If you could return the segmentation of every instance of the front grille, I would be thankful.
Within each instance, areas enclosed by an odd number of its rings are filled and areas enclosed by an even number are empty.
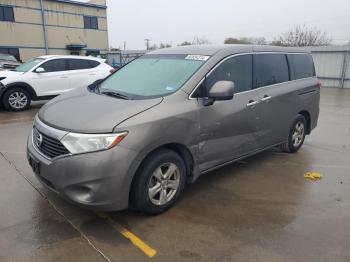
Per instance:
[[[50,158],[54,158],[60,156],[70,154],[70,153],[64,146],[60,141],[47,135],[42,133],[39,131],[34,127],[33,128],[33,142],[36,148],[44,155]]]

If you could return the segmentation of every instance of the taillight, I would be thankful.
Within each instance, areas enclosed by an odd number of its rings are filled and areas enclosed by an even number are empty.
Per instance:
[[[320,80],[317,80],[317,86],[320,90],[321,88],[322,84]]]
[[[117,71],[116,69],[112,68],[110,71],[111,74]]]

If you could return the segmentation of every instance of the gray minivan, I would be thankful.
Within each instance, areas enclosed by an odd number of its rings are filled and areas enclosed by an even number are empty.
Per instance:
[[[80,206],[106,211],[125,209],[129,207],[150,214],[160,213],[171,207],[183,191],[186,182],[193,182],[204,173],[275,146],[280,146],[283,151],[294,153],[302,146],[305,136],[316,127],[319,113],[320,85],[316,77],[312,56],[297,49],[266,46],[232,45],[217,46],[192,46],[163,49],[151,52],[131,62],[112,75],[85,88],[75,90],[52,100],[42,107],[35,118],[32,131],[27,143],[27,154],[29,162],[39,180],[48,188],[67,200]]]

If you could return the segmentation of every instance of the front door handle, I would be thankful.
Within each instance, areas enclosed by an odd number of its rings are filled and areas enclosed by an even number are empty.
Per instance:
[[[271,99],[271,96],[267,95],[263,95],[265,96],[261,99],[262,102],[267,101]]]
[[[249,107],[253,107],[259,103],[259,101],[249,100],[248,104],[245,106]]]

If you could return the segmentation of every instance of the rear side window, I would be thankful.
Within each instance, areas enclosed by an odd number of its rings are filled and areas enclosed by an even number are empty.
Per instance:
[[[99,65],[101,64],[97,61],[91,60],[89,60],[89,62],[90,68],[94,68],[98,66]]]
[[[290,62],[293,79],[299,79],[311,77],[315,76],[315,72],[313,60],[311,55],[309,54],[289,54],[288,57],[289,62]]]
[[[252,88],[252,55],[241,55],[230,58],[223,62],[208,76],[206,80],[206,84],[207,88],[209,88],[219,81],[230,81],[234,82],[235,88],[235,93],[251,90]]]
[[[68,59],[69,70],[77,70],[88,69],[94,67],[90,62],[90,60],[82,59]]]
[[[256,88],[269,85],[276,84],[284,82],[289,81],[289,70],[286,55],[282,54],[255,54],[254,57],[254,84]]]
[[[67,70],[66,63],[64,59],[53,59],[55,60],[51,60],[41,65],[40,67],[44,68],[45,72],[52,72],[65,71]]]

